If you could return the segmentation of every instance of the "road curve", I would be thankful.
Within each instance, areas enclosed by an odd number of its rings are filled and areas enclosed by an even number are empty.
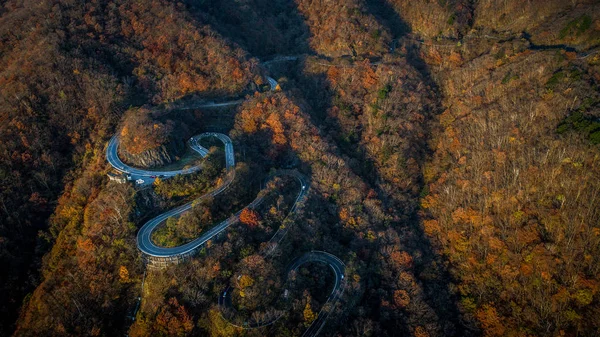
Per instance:
[[[106,156],[108,161],[116,170],[138,178],[147,178],[160,175],[160,176],[171,177],[180,174],[188,174],[196,171],[200,168],[196,166],[189,168],[180,170],[166,171],[153,171],[132,167],[124,163],[118,156],[119,136],[114,134],[109,143],[106,152]],[[198,152],[202,155],[203,154],[196,150]]]
[[[344,291],[345,282],[345,264],[337,257],[329,253],[321,251],[312,251],[303,255],[299,258],[295,260],[290,268],[290,272],[295,271],[303,264],[310,262],[319,262],[327,264],[333,270],[335,278],[335,283],[332,291],[326,302],[322,307],[317,317],[307,329],[302,336],[317,336],[324,326],[328,317],[332,312]]]
[[[137,237],[137,245],[139,250],[146,255],[156,257],[171,257],[189,254],[236,221],[239,212],[233,216],[213,227],[201,236],[194,240],[181,246],[168,248],[158,246],[152,242],[151,236],[156,227],[168,218],[178,216],[190,209],[193,203],[208,197],[213,197],[225,190],[234,178],[234,173],[235,161],[232,141],[227,135],[219,133],[204,133],[199,135],[192,137],[188,143],[190,147],[204,157],[208,154],[208,150],[199,144],[200,140],[207,137],[215,137],[223,142],[225,148],[226,164],[226,176],[222,183],[215,189],[193,201],[168,211],[148,221],[139,231]],[[188,174],[199,170],[200,166],[194,166],[183,170],[165,171],[150,171],[131,167],[122,162],[118,156],[118,150],[119,140],[118,136],[114,136],[111,140],[107,149],[106,155],[109,162],[115,169],[130,175],[135,179],[154,176],[161,176],[166,178],[174,176],[178,174]]]
[[[196,239],[180,246],[168,248],[158,246],[152,242],[151,235],[158,225],[170,217],[178,216],[190,209],[194,203],[207,197],[214,197],[226,189],[233,179],[233,167],[227,166],[228,175],[221,185],[210,192],[186,204],[166,212],[148,221],[138,232],[137,241],[138,248],[146,255],[156,257],[163,257],[186,256],[191,254],[208,241],[231,225],[239,221],[239,216],[243,209],[233,215],[215,226]],[[295,200],[294,206],[303,199],[307,192],[309,184],[305,179],[299,179],[301,185],[301,189]],[[260,193],[246,208],[254,208],[262,202],[264,196]],[[288,173],[277,173],[270,176],[284,175]],[[226,150],[226,157],[229,157]]]
[[[277,81],[272,78],[267,76],[267,80],[270,86],[270,90],[273,91],[277,90],[277,85],[278,85]]]
[[[199,144],[200,140],[207,137],[215,137],[222,141],[225,147],[226,177],[215,189],[196,199],[183,205],[170,210],[150,220],[142,226],[137,235],[137,247],[146,257],[164,258],[177,260],[194,254],[200,247],[233,224],[239,221],[239,216],[243,210],[239,211],[190,242],[176,247],[160,247],[153,242],[151,237],[154,230],[163,222],[172,217],[176,217],[191,209],[194,203],[208,197],[213,197],[224,191],[231,183],[235,176],[235,159],[232,141],[227,135],[220,133],[204,133],[191,138],[187,144],[204,158],[210,151]],[[303,255],[292,262],[289,272],[296,271],[302,264],[313,261],[325,263],[331,267],[335,275],[335,284],[332,292],[316,318],[305,332],[303,336],[315,336],[321,331],[327,318],[342,294],[345,282],[344,277],[345,266],[340,259],[326,252],[312,251]],[[151,171],[129,166],[122,161],[118,155],[119,138],[118,134],[111,138],[106,150],[107,161],[117,170],[128,175],[130,180],[139,181],[140,178],[144,184],[152,182],[151,178],[158,176],[164,179],[181,174],[188,174],[201,170],[199,165],[179,170],[165,171]],[[269,179],[281,175],[290,175],[296,178],[300,184],[300,189],[288,216],[294,213],[307,194],[310,184],[306,177],[296,171],[290,170],[279,170],[269,175]],[[278,230],[269,241],[263,253],[265,257],[271,254],[288,232],[289,228],[283,227]],[[204,107],[218,107],[239,104],[242,100],[228,102],[203,104],[191,107],[182,107],[178,109],[194,109]],[[259,193],[255,200],[245,208],[254,208],[263,201],[263,194]],[[272,91],[276,90],[277,82],[268,76],[267,79]],[[223,295],[218,298],[220,306],[225,305],[227,294],[226,290]]]
[[[313,262],[319,262],[328,265],[332,270],[334,274],[335,280],[334,286],[330,295],[319,312],[317,317],[305,331],[303,335],[307,337],[315,336],[319,334],[344,291],[345,282],[345,264],[337,257],[329,253],[322,251],[310,251],[292,261],[287,271],[288,277],[293,272],[297,272],[300,266],[306,263]],[[278,321],[284,315],[282,313],[275,316],[270,317],[263,321],[246,321],[239,324],[235,324],[228,320],[229,323],[239,328],[247,329],[251,329],[263,327],[270,325]],[[219,295],[218,303],[222,311],[234,312],[232,305],[231,295],[233,288],[229,286]],[[287,301],[287,290],[282,295]]]

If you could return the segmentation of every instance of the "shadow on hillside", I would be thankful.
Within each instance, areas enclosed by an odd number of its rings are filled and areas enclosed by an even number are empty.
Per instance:
[[[242,1],[230,0],[209,0],[203,1],[185,0],[186,4],[192,13],[204,24],[210,24],[214,30],[238,44],[253,56],[264,58],[275,55],[292,55],[305,53],[310,50],[308,44],[309,30],[302,17],[297,10],[294,2],[287,0],[273,0],[269,1],[259,0]]]
[[[409,25],[401,18],[390,4],[390,3],[385,0],[367,0],[364,2],[368,12],[374,16],[383,26],[387,28],[395,39],[403,38],[407,34],[411,32]]]
[[[329,110],[336,105],[336,90],[328,79],[326,66],[321,72],[305,73],[306,64],[297,62],[293,78],[297,87],[310,106],[311,122],[320,129],[328,140],[337,145],[340,156],[358,177],[378,194],[383,205],[392,205],[394,196],[388,195],[380,187],[385,180],[379,172],[374,162],[370,157],[365,146],[360,143],[362,130],[355,130],[353,137],[345,137],[339,117],[330,115]],[[402,249],[408,251],[416,262],[415,275],[421,284],[425,295],[424,300],[436,315],[441,329],[440,333],[447,336],[461,336],[470,334],[462,324],[456,298],[450,291],[450,275],[443,267],[443,259],[435,250],[419,224],[421,220],[417,214],[419,197],[415,195],[409,195],[413,200],[414,209],[405,220],[396,223],[395,228],[401,238]],[[433,79],[426,63],[420,58],[418,46],[406,43],[407,55],[403,56],[396,52],[393,57],[406,57],[407,63],[416,69],[421,76],[421,80],[429,89],[432,102],[430,119],[442,111],[441,94]],[[409,27],[385,0],[367,0],[366,9],[385,27],[394,35],[395,41],[410,33]],[[410,143],[411,156],[418,160],[421,167],[432,152],[427,146],[427,141],[431,136],[431,119],[423,125],[426,139],[404,139]],[[380,287],[379,280],[372,279],[373,275],[365,279],[365,295],[360,301],[374,311],[366,315],[372,317],[380,317],[384,312],[373,303],[364,303],[376,300],[368,293],[377,291]],[[403,320],[406,316],[400,315],[400,321],[380,323],[388,328],[392,325],[394,331],[408,335],[407,324]],[[430,267],[435,264],[437,268],[435,277],[424,275],[431,272]],[[357,237],[347,238],[347,243],[360,241]],[[423,178],[419,177],[420,190],[424,185]],[[403,212],[394,209],[392,215]],[[411,235],[402,235],[409,231]]]
[[[365,4],[369,12],[385,27],[391,32],[394,39],[393,45],[394,49],[402,41],[408,44],[410,40],[413,45],[407,46],[408,52],[406,59],[410,65],[420,72],[425,83],[435,89],[434,91],[437,93],[437,86],[433,80],[428,66],[419,55],[418,45],[414,45],[414,41],[408,39],[404,40],[402,39],[412,32],[410,27],[390,4],[387,0],[365,0]]]
[[[240,45],[254,56],[264,57],[275,55],[316,54],[309,46],[310,31],[292,0],[276,0],[269,2],[254,0],[246,4],[231,0],[209,0],[202,2],[187,0],[186,4],[201,22],[211,24],[213,29]],[[360,142],[360,130],[356,130],[355,138],[344,139],[340,118],[329,115],[328,111],[336,104],[336,90],[326,77],[328,68],[324,66],[322,71],[306,74],[306,59],[279,66],[281,73],[288,72],[292,83],[287,87],[299,87],[291,95],[301,97],[309,104],[310,122],[321,130],[322,136],[337,146],[336,153],[367,186],[376,191],[383,205],[393,205],[393,197],[383,190],[380,183],[385,181],[364,146]],[[416,206],[402,221],[394,221],[393,225],[401,239],[402,249],[410,253],[416,262],[415,275],[424,290],[424,300],[436,315],[441,329],[440,334],[460,336],[468,334],[461,322],[456,298],[450,293],[450,275],[444,270],[442,257],[438,255],[419,224]],[[385,320],[385,309],[379,307],[378,302],[391,300],[382,296],[378,265],[380,261],[366,253],[373,247],[355,232],[343,229],[336,213],[317,219],[323,224],[339,224],[334,226],[316,225],[316,232],[311,235],[311,227],[303,223],[302,240],[283,243],[295,246],[291,251],[317,248],[335,252],[349,249],[355,252],[364,252],[365,276],[361,282],[364,288],[363,296],[356,305],[373,311],[361,314],[374,319],[380,319],[383,327],[402,335],[409,335],[408,322],[420,318],[399,313],[395,321]],[[431,117],[442,111],[439,91],[426,64],[419,56],[418,45],[412,45],[402,38],[410,33],[410,28],[385,0],[365,0],[366,10],[394,35],[393,50],[398,40],[405,42],[406,56],[395,53],[394,58],[405,57],[407,62],[420,73],[422,82],[429,88],[433,102]],[[410,155],[416,158],[421,168],[431,150],[426,147],[427,140],[431,135],[431,121],[424,121],[425,139],[406,139],[413,151]],[[311,197],[310,205],[324,207],[335,202],[319,195]],[[439,266],[434,277],[423,276],[433,264]],[[326,208],[309,211],[322,215],[331,213]],[[414,205],[418,204],[418,196],[410,195]],[[389,210],[392,216],[402,213],[402,210]],[[349,316],[356,318],[359,314],[352,308]],[[325,242],[325,238],[339,238],[331,243]],[[383,224],[375,224],[373,228],[384,229]],[[301,167],[305,173],[309,173],[311,167]],[[419,186],[423,188],[423,178],[419,177]],[[245,151],[249,149],[243,149],[241,154],[245,157]]]
[[[413,215],[413,229],[418,239],[418,244],[407,243],[408,246],[423,253],[423,259],[421,266],[417,266],[417,276],[421,281],[426,294],[428,303],[436,313],[442,326],[444,335],[464,336],[470,333],[461,322],[460,312],[457,306],[458,299],[450,290],[451,275],[444,267],[444,258],[438,254],[427,236],[423,231],[421,225],[416,225],[422,221],[416,212]],[[434,117],[443,111],[441,99],[442,93],[433,78],[428,66],[420,56],[419,45],[407,40],[405,44],[407,50],[406,61],[420,73],[421,79],[429,89],[433,106],[431,106],[432,112],[424,123],[425,136],[427,141],[414,144],[422,147],[419,151],[422,155],[419,161],[421,169],[427,159],[433,152],[428,146],[434,124]],[[369,9],[374,16],[395,35],[395,39],[400,39],[411,32],[409,27],[399,14],[390,5],[387,0],[366,0]],[[436,263],[439,269],[437,277],[424,279],[418,275],[433,263]],[[424,186],[423,176],[419,177],[420,189],[423,190]]]
[[[303,88],[303,93],[310,92],[308,100],[312,121],[322,132],[329,141],[337,146],[338,154],[345,162],[348,167],[370,188],[377,192],[378,198],[386,209],[394,204],[395,196],[387,194],[381,187],[381,182],[386,182],[385,178],[380,174],[374,161],[368,154],[365,146],[360,144],[361,138],[359,129],[355,133],[354,138],[346,139],[339,120],[328,115],[328,111],[334,106],[334,90],[324,74],[304,77],[299,74],[298,81],[298,86]],[[455,300],[449,290],[449,274],[445,271],[439,271],[435,278],[422,279],[419,275],[434,263],[438,266],[443,266],[441,258],[435,251],[419,224],[420,220],[416,212],[418,200],[417,196],[412,195],[408,198],[414,198],[411,204],[414,211],[407,215],[401,210],[396,209],[386,213],[394,217],[399,214],[404,219],[391,224],[401,238],[402,250],[409,252],[415,261],[421,261],[415,265],[415,276],[422,284],[426,302],[436,315],[443,330],[443,335],[450,336],[460,336],[464,335],[461,327],[458,308]],[[385,326],[393,325],[393,331],[402,331],[402,335],[409,335],[408,325],[404,320],[404,315],[398,317],[393,321],[383,322],[382,314],[374,303],[375,297],[366,295],[359,301],[374,311],[366,315],[372,317],[379,317],[381,323]],[[380,281],[377,277],[378,261],[372,261],[373,257],[364,259],[373,271],[366,276],[364,280],[365,294],[372,294],[378,292],[381,287]],[[368,245],[361,245],[362,240],[355,233],[345,240],[353,252],[369,249]],[[411,150],[418,153],[417,157],[422,166],[428,151],[425,147],[414,149],[426,142],[413,143],[409,140]],[[372,227],[383,231],[383,224],[378,224]],[[423,184],[422,177],[418,178],[422,189]]]

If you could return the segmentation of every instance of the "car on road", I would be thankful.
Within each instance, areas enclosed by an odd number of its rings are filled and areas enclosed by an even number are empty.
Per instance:
[[[153,176],[149,176],[154,179],[158,177],[154,175],[151,175]]]
[[[143,179],[138,179],[137,178],[136,183],[141,185],[142,184],[145,182]]]

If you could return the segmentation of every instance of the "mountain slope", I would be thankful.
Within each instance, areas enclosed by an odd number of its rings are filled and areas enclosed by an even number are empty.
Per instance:
[[[0,229],[2,260],[9,269],[1,278],[2,295],[3,331],[9,330],[22,297],[35,281],[40,256],[54,239],[45,233],[37,240],[37,233],[48,229],[47,220],[66,181],[70,186],[79,169],[92,162],[120,116],[123,106],[149,100],[156,102],[176,99],[185,95],[202,91],[203,95],[236,93],[246,88],[253,77],[251,64],[240,50],[230,47],[208,28],[191,19],[175,6],[164,2],[113,2],[106,4],[88,3],[83,5],[60,2],[11,2],[4,3],[1,21],[1,95],[0,112],[1,120],[0,164],[3,181],[0,195],[2,223]],[[55,236],[70,221],[55,215],[52,230]]]

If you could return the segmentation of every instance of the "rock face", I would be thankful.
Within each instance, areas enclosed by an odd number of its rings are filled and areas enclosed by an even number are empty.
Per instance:
[[[185,143],[181,140],[171,138],[167,143],[155,148],[146,150],[138,154],[132,154],[122,147],[119,148],[119,156],[124,162],[135,167],[150,168],[165,166],[177,160],[177,157],[183,154],[185,150]]]
[[[126,114],[124,120],[119,136],[120,136],[119,155],[124,162],[135,167],[148,168],[161,167],[172,163],[178,159],[185,151],[185,140],[189,134],[188,123],[177,116],[178,118],[174,120],[167,118],[166,113],[142,107],[130,109]],[[188,117],[184,115],[180,117]]]

